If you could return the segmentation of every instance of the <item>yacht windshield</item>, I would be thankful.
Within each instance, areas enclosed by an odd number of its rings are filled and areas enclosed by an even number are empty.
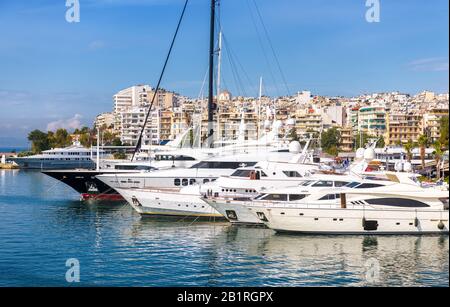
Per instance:
[[[244,165],[249,166],[253,166],[257,164],[257,162],[233,162],[207,161],[202,161],[192,166],[191,168],[198,169],[236,169],[243,166]]]

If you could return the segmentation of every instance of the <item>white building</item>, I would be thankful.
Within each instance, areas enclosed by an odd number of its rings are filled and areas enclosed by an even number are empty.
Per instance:
[[[298,93],[296,99],[296,103],[302,105],[308,105],[310,104],[312,99],[311,92],[309,91],[303,91]]]
[[[122,143],[132,145],[136,145],[140,135],[143,123],[144,123],[148,108],[142,107],[135,107],[127,111],[120,113],[120,123],[121,127],[120,132],[120,136]],[[152,111],[145,128],[142,140],[142,145],[156,145],[160,143],[160,122],[161,116],[159,108]]]

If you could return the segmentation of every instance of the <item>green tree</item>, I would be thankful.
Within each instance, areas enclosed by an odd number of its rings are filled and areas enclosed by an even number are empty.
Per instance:
[[[418,140],[418,144],[420,148],[420,154],[422,169],[426,168],[425,167],[425,162],[426,148],[428,144],[429,141],[427,136],[424,134],[423,134],[419,136]]]
[[[112,142],[112,146],[122,146],[122,143],[120,138],[119,137],[115,137],[113,141]]]
[[[80,144],[85,147],[91,147],[92,144],[90,134],[86,133],[84,133],[80,135],[79,140]]]
[[[126,154],[122,152],[117,152],[113,154],[114,159],[121,160],[123,160],[127,158]]]
[[[441,169],[440,165],[444,152],[442,143],[441,143],[438,141],[433,144],[434,151],[433,153],[435,160],[436,164],[437,180],[439,180],[441,176]]]
[[[32,149],[33,153],[41,153],[42,151],[50,149],[50,146],[47,134],[37,129],[32,131],[28,134],[28,139],[32,144]]]
[[[447,116],[445,116],[440,119],[440,136],[439,141],[442,145],[444,148],[448,148],[449,144],[449,117]]]
[[[410,139],[404,144],[404,148],[406,152],[407,160],[409,162],[411,162],[412,158],[412,150],[413,150],[415,146],[414,142]]]
[[[324,151],[329,154],[332,155],[336,156],[338,154],[338,150],[341,140],[341,136],[340,131],[336,128],[332,128],[322,133],[321,140],[321,146]]]
[[[292,141],[299,141],[299,137],[297,133],[297,131],[295,127],[294,127],[289,131],[288,138]]]
[[[69,134],[66,129],[61,128],[56,131],[54,136],[55,142],[55,147],[56,147],[62,148],[71,145],[71,138]]]

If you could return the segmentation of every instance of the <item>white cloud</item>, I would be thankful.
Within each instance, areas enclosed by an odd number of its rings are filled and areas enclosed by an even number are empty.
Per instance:
[[[93,42],[89,43],[88,48],[93,51],[101,49],[105,47],[105,43],[103,41],[97,40],[95,41],[91,41]]]
[[[74,117],[67,119],[62,119],[48,123],[47,127],[47,131],[55,131],[58,129],[63,128],[69,130],[73,130],[78,128],[78,129],[82,127],[81,118],[82,120],[82,115],[78,114],[75,114]]]
[[[414,71],[429,71],[433,72],[448,71],[449,69],[449,59],[444,57],[435,57],[433,58],[428,58],[420,59],[410,62],[408,65],[409,68]]]

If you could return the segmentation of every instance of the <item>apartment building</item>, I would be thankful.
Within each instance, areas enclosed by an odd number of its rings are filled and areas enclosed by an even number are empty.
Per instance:
[[[405,143],[412,139],[413,143],[418,141],[419,137],[423,132],[423,123],[422,116],[418,114],[411,113],[407,114],[403,113],[396,113],[392,114],[386,114],[386,128],[385,141],[386,145],[396,145]]]
[[[135,107],[127,111],[120,113],[120,137],[123,144],[136,145],[144,123],[148,108],[142,107]],[[144,145],[158,145],[161,141],[161,112],[158,108],[151,112],[143,134],[142,143]]]
[[[384,136],[386,129],[386,108],[383,106],[371,106],[367,107],[363,107],[359,109],[358,114],[358,131],[365,133],[371,136],[378,137]]]
[[[440,122],[443,117],[448,117],[449,115],[449,110],[447,109],[434,109],[429,111],[423,115],[423,122],[425,134],[426,134],[431,142],[436,142],[440,137]]]
[[[339,148],[341,152],[351,152],[353,151],[354,139],[353,129],[354,128],[346,126],[348,127],[341,127],[337,129],[340,131],[341,136],[341,140]]]

